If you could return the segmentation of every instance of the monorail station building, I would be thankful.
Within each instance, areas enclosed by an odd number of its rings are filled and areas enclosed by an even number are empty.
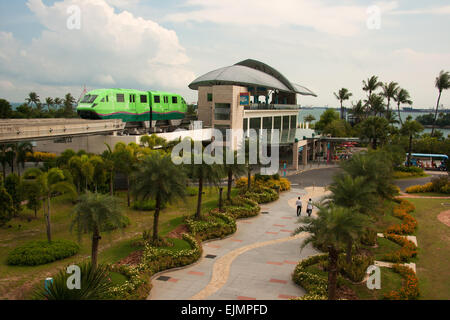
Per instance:
[[[243,130],[254,129],[258,131],[265,128],[269,132],[274,129],[280,130],[280,149],[290,167],[298,171],[299,150],[304,165],[306,165],[309,151],[312,161],[317,153],[314,131],[306,128],[300,128],[298,119],[300,106],[297,99],[298,96],[315,96],[317,95],[305,87],[289,81],[286,77],[270,66],[255,60],[249,59],[230,66],[222,68],[209,72],[193,81],[188,87],[198,91],[198,120],[203,122],[203,127],[211,127],[222,130],[231,129]],[[320,142],[318,148],[322,149]]]

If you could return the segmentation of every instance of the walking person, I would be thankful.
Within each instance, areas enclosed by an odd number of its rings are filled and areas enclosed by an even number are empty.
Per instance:
[[[299,196],[297,202],[296,200],[297,212],[297,216],[301,216],[302,204],[301,199]]]
[[[307,213],[309,217],[311,216],[313,208],[312,199],[309,199],[307,206]]]

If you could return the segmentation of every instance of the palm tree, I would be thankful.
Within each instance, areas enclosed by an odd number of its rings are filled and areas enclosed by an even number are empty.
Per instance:
[[[77,191],[80,192],[82,191],[84,185],[84,190],[87,191],[88,189],[88,185],[93,181],[94,171],[94,167],[90,160],[89,155],[83,155],[79,156],[77,155],[70,158],[68,165],[70,170],[72,174],[75,178],[77,186]]]
[[[26,101],[29,106],[31,106],[31,104],[34,104],[36,108],[39,108],[40,103],[40,99],[37,93],[35,92],[30,92],[28,96],[28,98],[26,98]]]
[[[435,85],[439,92],[435,113],[432,130],[431,135],[432,137],[434,134],[435,126],[437,118],[439,105],[441,96],[443,90],[446,90],[450,88],[450,73],[448,72],[444,72],[443,70],[438,74],[440,75],[436,78]]]
[[[104,144],[107,146],[107,150],[105,150],[102,154],[102,156],[106,172],[108,172],[109,176],[109,183],[110,195],[113,196],[114,194],[114,181],[115,167],[114,154],[110,146],[106,143]]]
[[[380,117],[384,111],[385,113],[385,109],[384,100],[382,96],[377,94],[371,94],[367,100],[365,100],[366,104],[371,112],[373,112],[373,115],[376,116],[380,113]]]
[[[394,94],[394,99],[397,103],[398,111],[398,116],[401,124],[403,124],[403,123],[400,112],[400,106],[401,104],[405,104],[412,105],[413,103],[411,99],[410,101],[410,95],[408,91],[402,88],[399,88],[399,89],[395,95]]]
[[[351,113],[356,120],[355,122],[356,124],[366,117],[366,109],[364,105],[363,104],[362,100],[357,100],[359,101],[355,104],[352,103],[352,108]]]
[[[142,136],[140,140],[140,143],[146,147],[152,149],[156,147],[160,146],[164,149],[167,143],[166,139],[163,138],[156,135],[157,134],[153,134],[149,136],[147,135]]]
[[[348,89],[344,88],[343,88],[339,90],[337,94],[335,92],[334,94],[335,96],[340,102],[341,109],[340,112],[341,119],[344,119],[344,112],[343,101],[348,100],[349,100],[352,95],[352,93],[350,93]]]
[[[304,121],[310,123],[316,120],[316,118],[311,114],[308,115],[304,117]]]
[[[45,99],[45,103],[47,107],[48,111],[54,110],[53,109],[53,105],[55,104],[54,100],[50,97],[48,97]]]
[[[136,149],[129,145],[128,146],[123,143],[119,142],[115,146],[113,154],[115,168],[126,176],[127,186],[127,204],[129,208],[131,204],[130,191],[130,179],[131,175],[134,170],[137,159]]]
[[[156,201],[153,225],[153,243],[157,245],[158,235],[158,227],[160,210],[166,203],[170,203],[179,198],[183,198],[186,190],[186,175],[182,167],[176,165],[172,162],[170,154],[162,153],[155,151],[145,157],[134,176],[133,192],[137,197],[141,197],[146,200],[150,198]]]
[[[24,175],[24,179],[36,179],[40,186],[43,194],[46,200],[47,211],[45,214],[45,207],[44,210],[44,214],[46,218],[47,236],[48,241],[51,242],[51,197],[56,194],[69,194],[73,196],[77,195],[75,188],[73,184],[65,180],[66,178],[62,170],[58,168],[52,168],[47,172],[43,172],[38,168],[30,168],[25,171]]]
[[[97,261],[99,240],[101,239],[100,232],[106,229],[107,225],[118,228],[122,227],[122,221],[124,217],[121,212],[118,200],[114,197],[107,195],[92,193],[88,191],[80,197],[78,202],[73,211],[72,216],[71,230],[75,229],[80,239],[83,233],[92,233],[92,245],[91,256],[92,266],[95,270],[97,266]]]
[[[373,208],[376,200],[375,195],[376,191],[376,187],[373,182],[367,181],[365,177],[359,176],[354,178],[347,173],[344,173],[333,176],[333,183],[328,188],[332,193],[331,195],[325,198],[331,201],[336,205],[353,210],[358,213],[365,214],[369,212],[369,210]],[[350,264],[352,260],[352,253],[353,239],[349,239],[346,255],[347,263]]]
[[[386,99],[387,97],[387,112],[391,111],[390,110],[390,102],[392,98],[393,100],[396,94],[399,89],[398,83],[394,82],[390,82],[388,85],[388,83],[384,83],[382,86],[383,91],[382,94]]]
[[[420,132],[422,132],[424,128],[421,123],[415,120],[411,120],[413,119],[410,115],[406,120],[404,124],[402,126],[400,131],[402,135],[408,136],[409,140],[408,155],[407,164],[408,168],[411,164],[411,159],[412,147],[413,137],[417,136]]]
[[[31,143],[27,142],[17,143],[16,156],[17,168],[19,176],[20,176],[20,167],[21,165],[23,170],[25,167],[25,162],[28,153],[32,153],[33,151],[33,147]]]
[[[227,200],[231,201],[231,191],[232,187],[233,177],[238,178],[246,173],[246,168],[244,164],[239,164],[238,161],[237,151],[234,151],[233,159],[233,163],[228,164],[226,160],[227,148],[226,148],[224,152],[224,169],[227,174]]]
[[[220,181],[224,174],[223,167],[217,164],[208,164],[214,162],[209,160],[207,156],[201,154],[191,153],[191,164],[186,165],[187,172],[190,179],[197,181],[198,185],[198,191],[197,208],[195,217],[198,221],[202,219],[201,209],[203,189],[204,183],[217,185]]]
[[[64,112],[67,117],[73,113],[73,106],[76,102],[76,99],[69,93],[67,93],[63,101],[64,107]]]
[[[349,209],[333,205],[327,207],[319,206],[318,218],[304,217],[300,218],[299,222],[304,224],[295,231],[294,234],[305,232],[309,234],[301,246],[302,249],[312,242],[316,247],[327,248],[329,261],[328,268],[328,300],[336,300],[336,296],[338,269],[338,259],[339,255],[345,248],[350,240],[354,241],[364,230],[366,226],[366,219],[360,214],[356,213]]]
[[[377,76],[373,76],[367,80],[367,83],[364,79],[363,84],[363,90],[367,92],[368,92],[368,97],[370,97],[374,91],[375,91],[380,87],[382,86],[382,82],[379,82]]]
[[[55,97],[57,98],[54,98],[53,102],[56,107],[59,108],[63,102],[62,99],[58,98],[60,97]]]
[[[360,137],[363,139],[367,139],[371,142],[373,150],[377,149],[378,143],[383,143],[386,139],[389,128],[388,121],[384,118],[372,116],[363,121],[360,125]]]

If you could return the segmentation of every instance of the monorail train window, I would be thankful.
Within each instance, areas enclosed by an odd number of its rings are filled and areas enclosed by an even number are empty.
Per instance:
[[[158,95],[159,96],[154,96],[154,102],[156,103],[160,103],[160,96]]]
[[[143,103],[147,103],[147,96],[145,95],[140,95],[140,102]]]
[[[125,102],[124,94],[117,94],[116,97],[117,102]]]
[[[99,95],[85,95],[80,103],[93,103],[98,96]]]
[[[172,97],[172,104],[177,104],[178,102],[177,97]]]
[[[130,94],[130,101],[131,103],[135,103],[135,95],[134,94]]]

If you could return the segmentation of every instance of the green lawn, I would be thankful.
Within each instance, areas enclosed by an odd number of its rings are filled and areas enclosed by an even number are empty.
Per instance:
[[[450,200],[436,199],[409,199],[416,207],[416,211],[411,214],[418,220],[419,227],[416,234],[419,248],[419,254],[416,262],[417,266],[417,274],[419,278],[419,287],[421,291],[421,299],[450,299],[450,228],[437,219],[437,215],[441,212],[450,209],[449,207],[441,204],[446,203],[450,204]]]
[[[357,295],[360,299],[365,300],[375,300],[382,299],[384,295],[388,293],[393,290],[397,290],[401,288],[402,282],[402,277],[398,274],[391,270],[393,269],[381,267],[380,269],[381,273],[381,290],[372,290],[368,289],[366,283],[360,284],[353,284],[348,281],[346,283]]]
[[[423,193],[408,193],[408,195],[418,196],[427,197],[450,197],[450,194],[439,193],[435,192],[425,192]]]
[[[34,219],[34,213],[25,208],[19,217],[12,220],[4,227],[0,229],[0,299],[19,299],[28,298],[27,293],[34,285],[44,278],[53,274],[59,269],[69,264],[78,262],[89,257],[91,249],[91,241],[88,235],[83,236],[79,243],[81,247],[80,253],[70,258],[43,265],[31,267],[11,266],[6,264],[7,255],[10,250],[29,241],[46,239],[46,230],[42,210],[38,214],[37,219]],[[142,238],[143,230],[152,230],[153,212],[137,211],[126,207],[126,193],[120,191],[118,195],[123,205],[123,211],[130,219],[131,225],[124,229],[102,234],[100,245],[99,261],[103,263],[115,263],[139,248],[133,246],[133,242]],[[52,239],[66,239],[78,242],[77,234],[70,232],[70,213],[73,207],[73,203],[64,197],[52,198]],[[193,214],[196,209],[197,196],[191,196],[167,206],[160,214],[160,235],[164,236],[181,224],[183,215]],[[218,192],[216,188],[206,188],[203,198],[202,212],[206,213],[218,204]],[[175,240],[175,248],[186,248],[187,243],[182,240]],[[237,194],[237,190],[233,190],[233,195]]]

